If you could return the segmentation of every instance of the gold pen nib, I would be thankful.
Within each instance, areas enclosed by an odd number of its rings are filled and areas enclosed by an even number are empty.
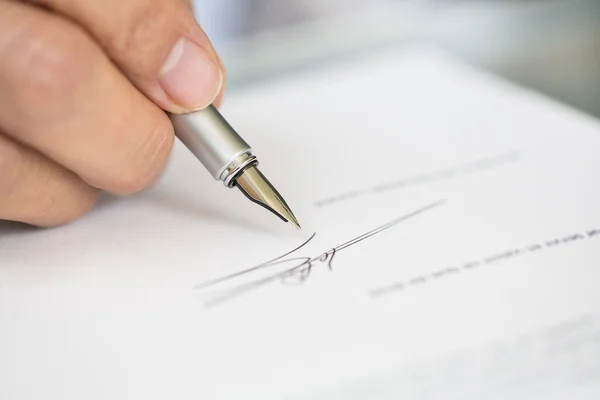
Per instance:
[[[249,198],[252,202],[256,203],[272,212],[284,221],[289,222],[297,228],[302,229],[298,221],[283,198],[256,167],[252,166],[242,173],[236,180],[236,185],[242,192],[245,196]]]

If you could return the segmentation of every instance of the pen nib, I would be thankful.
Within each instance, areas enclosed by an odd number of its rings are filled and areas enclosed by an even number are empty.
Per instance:
[[[236,180],[236,185],[242,192],[245,196],[249,198],[252,202],[256,203],[272,212],[284,221],[289,222],[297,228],[301,229],[300,224],[282,197],[258,169],[257,167],[253,166],[244,171]]]

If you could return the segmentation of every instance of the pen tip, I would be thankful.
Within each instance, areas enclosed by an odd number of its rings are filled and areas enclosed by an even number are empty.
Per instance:
[[[301,229],[301,225],[283,198],[258,169],[254,166],[249,168],[236,179],[236,185],[248,199],[261,206],[267,209],[284,221],[290,223],[298,229]]]
[[[290,223],[299,230],[303,229],[302,228],[299,222],[293,214],[290,214],[290,218],[291,217],[288,221]]]

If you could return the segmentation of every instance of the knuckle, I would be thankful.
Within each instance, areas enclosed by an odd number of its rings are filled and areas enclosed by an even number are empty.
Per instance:
[[[70,203],[68,208],[61,207],[60,204],[53,203],[48,209],[42,211],[35,219],[38,223],[34,224],[41,227],[54,227],[64,225],[76,221],[93,208],[97,200],[98,196],[93,197],[88,197],[82,198],[80,202],[74,203]]]
[[[36,176],[35,185],[33,188],[33,201],[30,205],[27,214],[31,219],[42,221],[48,221],[48,223],[60,217],[61,212],[60,201],[56,196],[59,195],[58,180],[52,179],[57,177],[49,167],[38,160],[30,162],[27,173],[31,176]]]
[[[45,195],[39,197],[39,200],[34,210],[31,214],[37,226],[48,227],[63,225],[75,221],[92,209],[97,201],[99,196],[99,191],[90,187],[77,177],[66,178],[65,180],[57,180],[52,178],[52,174],[48,173],[46,182],[44,191]]]
[[[23,103],[20,109],[28,110],[32,117],[62,116],[76,104],[78,90],[88,70],[90,58],[85,50],[88,46],[85,35],[76,28],[68,29],[61,29],[51,24],[41,23],[31,25],[17,36],[12,44],[15,49],[11,54],[17,54],[20,62],[16,63],[18,69],[13,84],[18,91],[17,98]]]
[[[40,226],[55,226],[70,222],[80,217],[92,208],[96,202],[100,192],[86,184],[76,175],[50,163],[29,150],[13,146],[0,137],[0,218],[17,220]]]
[[[0,198],[3,203],[12,198],[14,193],[17,191],[21,181],[20,177],[21,173],[20,162],[21,158],[19,150],[10,146],[6,146],[0,141]]]
[[[150,186],[157,178],[164,168],[172,149],[174,142],[174,135],[173,130],[170,124],[167,124],[163,127],[162,125],[149,134],[143,135],[139,142],[129,154],[123,165],[117,172],[114,187],[114,192],[123,195],[128,195],[136,193]]]

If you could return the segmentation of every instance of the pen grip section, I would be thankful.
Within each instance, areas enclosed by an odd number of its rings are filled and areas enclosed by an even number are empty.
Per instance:
[[[216,180],[224,180],[231,165],[243,155],[251,155],[251,148],[237,133],[213,105],[203,110],[187,114],[169,114],[174,127],[176,135],[182,142],[202,163]]]

